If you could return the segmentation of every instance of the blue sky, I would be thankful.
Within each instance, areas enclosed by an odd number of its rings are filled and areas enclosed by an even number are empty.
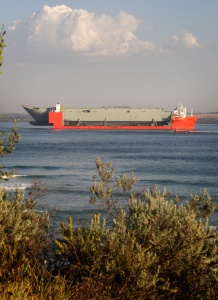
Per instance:
[[[7,31],[5,38],[7,46],[4,53],[3,73],[0,77],[0,112],[23,112],[22,104],[38,106],[53,106],[58,102],[76,107],[92,107],[116,105],[127,105],[133,107],[161,107],[167,110],[172,110],[174,106],[183,103],[190,112],[192,107],[195,112],[218,112],[218,86],[217,82],[218,74],[218,0],[212,0],[148,0],[90,0],[70,1],[0,0],[0,23],[4,23]]]

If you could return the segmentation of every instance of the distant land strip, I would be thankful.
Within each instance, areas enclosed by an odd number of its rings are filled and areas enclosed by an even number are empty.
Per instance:
[[[0,122],[12,122],[16,119],[17,122],[27,122],[34,121],[33,119],[30,115],[23,113],[25,114],[19,113],[0,113]],[[218,112],[214,112],[216,113],[202,113],[194,114],[199,116],[198,124],[218,124]]]

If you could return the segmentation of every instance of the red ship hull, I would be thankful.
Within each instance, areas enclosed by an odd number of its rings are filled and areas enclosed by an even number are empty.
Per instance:
[[[171,125],[156,126],[138,125],[140,126],[128,125],[118,125],[114,126],[100,125],[88,125],[80,126],[82,125],[76,126],[64,125],[63,114],[62,112],[49,112],[49,123],[52,124],[54,129],[63,130],[128,130],[126,131],[135,130],[152,130],[173,131],[190,131],[194,130],[195,124],[197,123],[198,117],[196,116],[186,116],[185,118],[177,117],[172,117],[171,121]]]

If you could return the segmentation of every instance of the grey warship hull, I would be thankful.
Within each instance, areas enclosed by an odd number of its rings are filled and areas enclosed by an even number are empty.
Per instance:
[[[106,107],[98,108],[83,108],[61,107],[61,111],[63,112],[64,120],[64,125],[77,126],[99,126],[103,125],[108,126],[129,126],[152,125],[166,125],[170,122],[172,113],[169,111],[165,111],[161,108],[133,108],[125,106],[126,107],[110,107]],[[30,122],[30,124],[38,126],[50,125],[48,116],[49,112],[55,111],[55,107],[46,108],[21,105],[31,116],[35,120]]]
[[[22,105],[22,106],[29,114],[34,120],[29,122],[31,125],[38,126],[50,126],[52,125],[48,123],[48,114],[52,109],[56,109],[54,107],[52,108],[33,107],[31,106]]]

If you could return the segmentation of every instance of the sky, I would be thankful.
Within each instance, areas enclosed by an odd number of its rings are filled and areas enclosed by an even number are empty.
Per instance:
[[[0,24],[4,24],[6,30],[5,41],[7,45],[4,51],[4,63],[1,68],[0,83],[0,113],[25,113],[21,105],[28,105],[38,107],[53,107],[58,101],[62,105],[76,107],[126,106],[137,107],[161,107],[165,110],[170,111],[181,102],[186,107],[189,113],[193,107],[194,113],[218,112],[218,0],[80,0],[76,1],[22,0],[0,0]]]

